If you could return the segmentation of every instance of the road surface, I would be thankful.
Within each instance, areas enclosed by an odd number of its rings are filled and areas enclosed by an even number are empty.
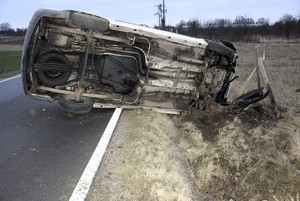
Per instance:
[[[22,90],[21,79],[22,78],[18,77],[4,82],[0,82],[0,199],[1,201],[60,200],[67,200],[69,199],[101,136],[114,110],[110,109],[95,109],[88,115],[77,118],[70,118],[58,108],[56,104],[33,99],[25,96]]]

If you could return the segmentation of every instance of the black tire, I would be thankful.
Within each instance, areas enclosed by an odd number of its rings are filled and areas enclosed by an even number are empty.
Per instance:
[[[108,30],[109,26],[109,22],[107,19],[100,17],[92,15],[88,15],[80,12],[75,12],[70,16],[71,22],[71,24],[77,28],[86,29],[92,30],[93,31],[102,33]]]
[[[61,70],[47,70],[45,71],[38,71],[37,74],[38,79],[45,85],[53,87],[61,85],[67,82],[71,74],[71,72]],[[47,63],[54,63],[66,64],[71,65],[70,62],[66,56],[61,53],[57,52],[48,52],[46,53],[41,55],[38,59],[38,63],[44,64]]]
[[[216,52],[221,55],[231,60],[234,58],[234,51],[228,47],[223,44],[218,43],[213,41],[208,41],[208,44],[207,49],[211,50],[212,51]]]
[[[93,100],[90,98],[85,97],[81,97],[80,101],[78,102],[75,101],[75,97],[72,95],[65,95],[58,99],[58,104],[60,108],[61,109],[65,112],[73,114],[85,114],[90,112],[93,106]]]

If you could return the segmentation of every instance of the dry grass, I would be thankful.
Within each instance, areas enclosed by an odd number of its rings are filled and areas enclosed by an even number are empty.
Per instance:
[[[295,161],[300,161],[300,130],[298,129],[296,133],[295,133],[290,136],[291,140],[291,148],[290,153],[291,159],[292,161],[297,160]]]
[[[23,46],[24,38],[25,37],[17,37],[7,36],[5,37],[0,37],[0,52],[3,51],[21,51]]]
[[[131,122],[136,122],[132,124],[125,127],[126,128],[123,157],[127,159],[123,167],[119,167],[119,174],[125,179],[127,184],[126,189],[120,194],[120,198],[126,200],[166,200],[170,199],[175,200],[184,200],[188,199],[190,194],[189,185],[184,181],[185,179],[180,170],[180,163],[176,158],[173,142],[171,138],[174,132],[172,122],[167,119],[164,115],[153,113],[149,113],[141,118],[135,112],[131,112],[129,117]]]
[[[279,197],[273,196],[273,199],[276,201],[300,201],[300,195],[298,192],[295,196],[295,197],[289,194],[288,194],[284,197]]]
[[[229,119],[224,124],[215,125],[214,121],[208,122],[209,128],[207,131],[219,128],[218,133],[214,140],[208,141],[202,141],[198,140],[198,143],[187,143],[190,140],[182,138],[181,146],[187,149],[187,156],[194,171],[194,174],[198,182],[199,191],[204,192],[209,192],[214,198],[210,200],[271,200],[275,197],[279,199],[289,197],[288,195],[297,195],[300,191],[299,129],[300,122],[300,118],[286,114],[283,121],[275,118],[270,118],[271,114],[268,108],[261,107],[260,111],[250,110],[233,117],[230,115],[223,117]],[[187,122],[181,123],[190,120],[186,118],[179,117],[178,124],[181,130],[185,130]],[[195,127],[189,132],[194,133],[201,133],[204,129]],[[198,122],[194,121],[195,126]]]
[[[110,146],[104,159],[104,163],[100,169],[102,170],[100,174],[96,179],[91,195],[87,200],[183,200],[194,200],[197,195],[193,189],[198,189],[194,185],[194,181],[187,161],[183,152],[176,141],[178,134],[176,127],[169,116],[150,111],[136,110],[134,111],[124,111],[121,118],[121,122],[118,124],[114,139]]]
[[[235,85],[238,89],[247,78],[250,74],[255,66],[255,46],[259,45],[261,52],[260,50],[261,55],[264,49],[266,53],[265,67],[269,77],[270,82],[273,87],[274,92],[278,101],[284,105],[290,107],[294,107],[300,111],[299,104],[293,104],[300,102],[299,93],[295,93],[296,89],[300,89],[300,56],[300,43],[264,43],[260,44],[237,44],[238,53],[240,56],[240,65],[237,69],[237,73],[239,76],[239,81]],[[255,83],[251,86],[254,87]]]
[[[0,44],[0,52],[11,51],[21,51],[23,46],[24,45],[14,45],[4,44]]]

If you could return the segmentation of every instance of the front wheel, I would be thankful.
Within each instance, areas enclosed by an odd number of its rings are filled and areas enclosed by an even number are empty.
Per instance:
[[[81,97],[79,101],[75,101],[75,97],[72,95],[65,95],[58,99],[58,106],[64,111],[68,113],[75,114],[85,114],[90,112],[93,106],[93,101],[91,98],[85,97]]]

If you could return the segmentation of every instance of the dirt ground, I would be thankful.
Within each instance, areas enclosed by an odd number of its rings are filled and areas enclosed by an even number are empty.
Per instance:
[[[226,114],[221,111],[209,114],[207,118],[199,118],[192,115],[179,116],[162,114],[150,111],[138,110],[124,110],[91,188],[88,200],[232,200],[272,200],[279,201],[283,200],[294,201],[300,201],[300,92],[296,92],[300,87],[300,43],[282,43],[242,44],[236,44],[240,58],[237,73],[239,79],[233,87],[232,93],[237,95],[243,83],[250,74],[255,65],[255,45],[259,45],[261,51],[266,50],[266,58],[265,65],[277,102],[284,111],[279,114],[275,114],[269,105],[268,99],[239,114]],[[256,83],[254,81],[250,86],[254,87]]]

